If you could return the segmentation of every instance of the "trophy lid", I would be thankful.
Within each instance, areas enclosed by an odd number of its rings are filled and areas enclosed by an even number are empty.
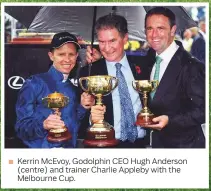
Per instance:
[[[46,97],[51,98],[56,98],[65,97],[64,94],[56,92],[50,94]]]

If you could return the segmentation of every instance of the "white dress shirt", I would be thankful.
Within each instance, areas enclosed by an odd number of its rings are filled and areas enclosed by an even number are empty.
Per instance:
[[[160,71],[159,76],[159,80],[160,82],[162,78],[170,61],[176,52],[179,47],[175,42],[174,40],[167,49],[159,55],[159,57],[163,58],[162,59],[162,62],[160,64]],[[150,77],[151,80],[153,80],[155,71],[155,65],[154,63]],[[158,56],[158,54],[156,52],[156,56]]]
[[[63,74],[64,79],[63,80],[62,82],[64,83],[64,81],[65,83],[68,78],[68,74]]]
[[[126,82],[128,87],[129,93],[132,101],[134,113],[135,113],[135,117],[137,116],[141,109],[141,102],[139,96],[139,95],[136,90],[134,90],[132,86],[132,82],[134,79],[130,66],[127,59],[126,54],[125,54],[121,61],[117,63],[123,64],[122,65],[121,70],[125,77]],[[113,112],[114,118],[114,123],[115,137],[116,139],[120,139],[121,133],[121,122],[120,124],[121,114],[120,97],[119,95],[118,86],[117,86],[112,93]],[[108,69],[108,75],[116,77],[116,68],[115,64],[118,62],[110,62],[106,61],[107,71]],[[138,138],[143,138],[147,132],[139,126],[137,127],[138,133]]]

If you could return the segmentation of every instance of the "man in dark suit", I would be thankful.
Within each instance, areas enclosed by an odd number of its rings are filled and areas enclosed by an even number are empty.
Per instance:
[[[169,9],[161,7],[156,7],[148,12],[145,19],[145,25],[147,41],[156,52],[156,62],[152,69],[150,79],[159,79],[159,85],[152,99],[150,107],[151,110],[157,117],[153,119],[156,124],[145,126],[148,128],[154,129],[152,136],[152,148],[205,148],[205,138],[202,131],[201,124],[205,123],[205,68],[203,64],[185,51],[180,43],[174,41],[174,37],[176,29],[175,15]]]
[[[138,113],[141,109],[141,103],[139,95],[132,87],[132,81],[136,79],[136,80],[145,79],[149,76],[148,69],[148,60],[144,57],[132,57],[126,56],[126,53],[124,51],[124,46],[128,40],[128,35],[127,22],[125,18],[121,16],[112,14],[111,15],[107,15],[100,18],[98,20],[95,27],[99,43],[99,47],[102,54],[103,58],[92,64],[91,71],[90,75],[104,75],[117,76],[117,68],[120,64],[121,72],[123,73],[127,86],[132,113],[129,117],[129,119],[132,114],[134,116],[131,122],[127,121],[127,130],[126,134],[123,133],[123,122],[125,113],[122,113],[122,105],[124,105],[121,98],[122,94],[119,89],[120,84],[123,82],[119,78],[119,84],[117,88],[109,95],[103,98],[103,102],[104,106],[93,106],[91,110],[91,114],[90,118],[92,122],[96,122],[103,119],[113,126],[115,131],[115,138],[120,140],[120,141],[117,147],[122,148],[145,148],[147,142],[145,138],[146,136],[146,132],[143,128],[134,125]],[[88,76],[88,66],[85,67],[80,70],[80,77],[84,76]],[[89,115],[86,121],[82,123],[81,130],[89,126]],[[131,133],[136,135],[131,139],[126,135]],[[127,107],[129,111],[130,105],[128,102]],[[123,134],[127,136],[123,138],[122,137]]]

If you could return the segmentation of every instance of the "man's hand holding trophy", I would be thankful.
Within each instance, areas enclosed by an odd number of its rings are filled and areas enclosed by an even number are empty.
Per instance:
[[[47,124],[45,124],[46,123],[48,123],[48,119],[51,118],[51,120],[56,119],[54,120],[59,122],[56,124],[54,124],[54,128],[49,129],[47,139],[50,142],[61,142],[69,140],[72,137],[68,129],[65,125],[63,121],[59,121],[61,114],[60,109],[64,107],[69,103],[69,99],[68,97],[63,95],[62,93],[55,92],[51,94],[50,94],[42,100],[44,105],[49,108],[51,108],[54,112],[54,114],[49,116],[45,121],[44,124],[45,125],[47,129]]]
[[[84,91],[95,96],[96,98],[96,105],[103,105],[102,98],[102,97],[107,95],[111,93],[117,86],[118,85],[118,81],[116,77],[114,77],[106,75],[101,75],[97,76],[81,77],[79,80],[80,85],[83,90]],[[85,138],[84,143],[86,146],[93,147],[109,147],[114,146],[118,144],[118,140],[115,139],[115,133],[113,127],[108,123],[103,120],[98,120],[100,121],[94,121],[94,123],[88,128],[87,133],[86,140]]]
[[[113,128],[110,124],[103,120],[97,120],[103,118],[106,109],[103,105],[102,97],[109,94],[117,87],[118,83],[118,78],[106,75],[100,75],[98,76],[81,77],[79,80],[79,83],[82,89],[86,92],[95,96],[96,98],[96,107],[103,106],[97,109],[98,113],[97,115],[95,114],[96,118],[92,121],[93,123],[88,129],[86,138],[84,141],[84,145],[91,147],[110,147],[114,146],[118,144],[118,140],[115,139],[115,132]],[[143,95],[143,107],[141,111],[137,117],[136,125],[145,126],[154,124],[153,119],[154,115],[149,109],[147,105],[148,94],[156,90],[158,85],[158,81],[154,80],[136,80],[132,82],[133,88],[137,91]],[[95,112],[94,107],[91,111],[91,114]],[[101,108],[102,112],[99,112]]]
[[[134,89],[143,95],[143,106],[141,111],[138,115],[137,118],[136,125],[142,126],[144,127],[145,126],[154,124],[153,119],[155,117],[154,115],[149,109],[147,105],[148,98],[148,94],[156,90],[156,89],[158,85],[158,81],[156,80],[136,80],[132,82],[132,85]]]

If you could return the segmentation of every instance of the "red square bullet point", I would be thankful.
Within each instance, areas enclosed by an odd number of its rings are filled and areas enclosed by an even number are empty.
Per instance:
[[[13,160],[9,160],[9,164],[13,164]]]

